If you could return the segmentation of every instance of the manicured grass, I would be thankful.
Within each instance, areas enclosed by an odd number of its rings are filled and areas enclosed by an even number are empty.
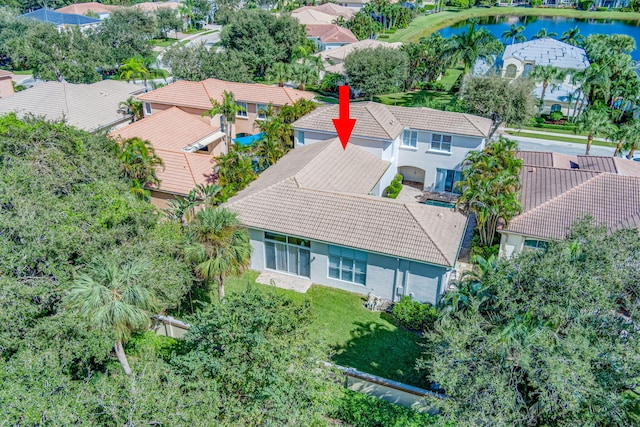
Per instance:
[[[565,137],[561,136],[549,135],[515,131],[517,132],[507,132],[510,134],[516,136],[520,136],[529,138],[533,138],[547,140],[566,142],[577,143],[586,145],[587,141],[586,137],[577,136],[574,138]],[[615,147],[615,144],[609,142],[594,140],[592,145],[598,146]]]
[[[539,132],[553,133],[557,133],[576,136],[587,136],[587,133],[583,132],[575,133],[570,129],[553,129],[543,128],[531,126],[522,126],[521,128],[525,130],[531,130]]]
[[[240,292],[250,285],[262,290],[284,293],[295,301],[302,302],[306,298],[311,301],[316,317],[312,325],[312,339],[321,339],[329,345],[334,352],[331,362],[344,366],[353,367],[359,370],[394,380],[425,387],[424,381],[414,369],[415,361],[421,354],[423,350],[420,344],[423,340],[419,335],[396,327],[387,320],[388,314],[370,311],[363,307],[366,297],[333,288],[317,285],[313,285],[306,294],[302,294],[255,283],[258,273],[250,270],[241,277],[227,279],[225,287],[227,294]]]
[[[492,8],[448,9],[443,12],[420,16],[413,20],[407,28],[398,30],[395,34],[390,34],[389,38],[381,39],[390,42],[405,42],[416,41],[441,29],[451,26],[457,22],[476,17],[508,15],[527,16],[558,16],[574,18],[586,18],[632,20],[640,20],[640,13],[605,11],[601,12],[559,8],[535,8],[513,7],[490,7]]]
[[[450,68],[445,71],[442,77],[438,82],[443,85],[446,91],[451,91],[454,85],[458,79],[463,73],[463,68]]]
[[[328,96],[320,95],[316,95],[315,98],[318,101],[330,104],[336,104],[339,102],[338,98]]]
[[[387,105],[410,106],[432,106],[434,102],[443,105],[447,105],[451,103],[455,100],[455,96],[448,92],[425,90],[418,91],[413,91],[381,95],[373,98],[376,101]]]
[[[154,46],[163,47],[168,47],[177,42],[178,42],[178,40],[173,38],[169,38],[165,39],[155,39],[150,41]]]
[[[29,69],[30,70],[24,70],[14,71],[10,71],[15,75],[28,75],[33,74],[33,70]]]

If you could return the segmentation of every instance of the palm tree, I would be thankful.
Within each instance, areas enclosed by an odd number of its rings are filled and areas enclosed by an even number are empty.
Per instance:
[[[543,66],[535,66],[530,75],[536,83],[542,83],[542,90],[538,115],[542,114],[546,92],[549,85],[555,86],[558,81],[562,81],[566,75],[566,71],[550,65]]]
[[[541,28],[533,37],[533,39],[551,38],[559,36],[558,35],[558,34],[554,32],[547,32],[547,28]]]
[[[157,178],[156,171],[158,167],[164,167],[162,159],[156,155],[153,147],[149,141],[142,140],[139,136],[121,141],[118,150],[117,156],[121,163],[121,167],[125,176],[130,179],[138,182],[142,186],[150,184],[153,185],[159,185],[161,181]]]
[[[126,101],[121,101],[119,104],[119,108],[118,112],[126,116],[131,115],[131,123],[139,120],[143,118],[143,107],[142,102],[138,100],[131,95]]]
[[[308,65],[304,64],[294,64],[292,72],[292,76],[293,80],[299,83],[298,89],[305,90],[305,85],[312,83],[317,82],[318,78],[318,72],[312,67]]]
[[[119,67],[119,73],[120,79],[124,79],[128,81],[133,80],[134,84],[136,81],[136,77],[143,78],[146,86],[147,77],[151,76],[149,70],[145,67],[144,62],[141,58],[132,57],[125,61],[122,66]]]
[[[114,351],[126,375],[130,375],[131,371],[122,343],[127,341],[133,331],[147,329],[150,319],[150,315],[157,310],[154,295],[141,284],[151,268],[140,260],[132,260],[121,265],[112,260],[100,259],[94,261],[86,270],[78,275],[65,298],[65,305],[71,309],[75,310],[95,327],[113,333],[115,339]]]
[[[526,41],[526,37],[522,34],[526,28],[522,25],[518,26],[512,24],[509,29],[502,34],[502,38],[506,41],[511,40],[511,44],[514,44],[516,41],[520,43]]]
[[[495,55],[500,54],[504,49],[503,44],[497,39],[486,29],[477,29],[475,22],[468,26],[467,30],[459,34],[452,36],[449,53],[454,62],[462,61],[464,65],[464,73],[466,74],[475,63],[478,58],[481,58],[492,64]]]
[[[168,208],[164,210],[165,214],[171,219],[179,220],[183,226],[191,222],[196,212],[197,207],[203,204],[207,207],[212,207],[217,205],[221,202],[220,195],[222,188],[215,184],[206,185],[202,184],[198,184],[195,188],[191,190],[187,196],[183,197],[179,197],[169,200],[168,204]]]
[[[192,243],[184,249],[187,260],[194,264],[194,271],[201,278],[207,281],[214,280],[218,283],[218,300],[222,301],[225,295],[224,286],[224,281],[227,276],[241,274],[250,261],[251,247],[249,236],[247,230],[241,226],[236,213],[223,208],[212,209],[208,208],[198,212],[188,228],[188,232],[192,239]]]
[[[179,3],[178,10],[179,13],[182,18],[187,17],[187,29],[191,28],[194,20],[195,20],[195,16],[194,11],[195,5],[193,0],[184,0]]]
[[[580,34],[580,29],[576,26],[564,32],[559,40],[574,46],[579,46],[583,44],[584,40],[584,36]]]
[[[627,132],[625,134],[625,139],[621,151],[628,151],[626,158],[630,160],[633,159],[635,153],[639,145],[638,142],[640,139],[640,120],[635,120],[628,124]]]
[[[283,87],[285,81],[289,80],[292,72],[290,64],[281,62],[276,62],[270,67],[267,72],[267,78],[273,81],[277,81],[279,87]]]
[[[603,109],[590,108],[585,111],[577,118],[574,130],[575,133],[587,132],[588,133],[586,150],[585,155],[589,155],[593,140],[595,136],[604,135],[611,132],[612,123],[610,119],[607,111]]]
[[[228,152],[228,148],[231,143],[232,134],[232,127],[236,119],[236,115],[240,112],[245,111],[245,109],[236,103],[233,93],[225,90],[223,93],[223,99],[221,103],[217,100],[211,98],[212,108],[209,110],[202,113],[202,116],[214,117],[220,114],[224,121],[223,124],[224,130],[226,134],[226,142],[227,146],[224,152]]]

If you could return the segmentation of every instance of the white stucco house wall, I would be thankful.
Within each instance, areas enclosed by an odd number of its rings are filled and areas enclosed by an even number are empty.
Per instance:
[[[519,43],[510,44],[506,46],[502,59],[503,66],[501,72],[502,77],[512,79],[528,76],[535,66],[545,66],[549,65],[566,71],[567,75],[563,81],[550,84],[546,91],[544,106],[542,113],[547,114],[553,111],[561,111],[566,117],[572,113],[576,103],[584,96],[572,82],[572,72],[584,70],[590,65],[587,55],[584,49],[550,38],[542,38]],[[536,97],[540,99],[542,92],[542,83],[537,83],[534,93]]]
[[[391,162],[373,154],[371,150],[355,144],[349,144],[344,151],[337,137],[327,139],[292,150],[245,189],[229,200],[224,206],[238,213],[241,223],[248,228],[252,247],[251,268],[260,271],[266,270],[308,279],[313,282],[361,294],[372,294],[395,302],[406,294],[419,301],[435,304],[447,288],[450,276],[454,270],[467,222],[466,216],[451,209],[412,202],[408,203],[370,195],[391,168]]]
[[[390,163],[390,167],[370,194],[380,196],[396,174],[401,174],[405,181],[420,183],[425,191],[448,193],[455,193],[454,183],[459,180],[463,161],[469,151],[483,149],[490,135],[492,124],[491,120],[467,114],[423,108],[389,106],[372,102],[360,102],[350,104],[351,116],[357,120],[349,143],[358,146],[380,159]],[[319,108],[308,115],[294,122],[296,148],[335,138],[337,134],[330,119],[338,117],[338,105]]]

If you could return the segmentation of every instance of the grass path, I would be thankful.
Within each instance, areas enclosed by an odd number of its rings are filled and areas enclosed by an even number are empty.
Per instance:
[[[406,29],[401,29],[382,40],[389,42],[407,42],[416,41],[425,36],[464,20],[477,17],[509,15],[522,16],[559,16],[573,18],[586,18],[632,20],[640,20],[640,13],[608,11],[585,11],[572,9],[552,8],[495,7],[490,8],[448,9],[442,12],[416,17]]]

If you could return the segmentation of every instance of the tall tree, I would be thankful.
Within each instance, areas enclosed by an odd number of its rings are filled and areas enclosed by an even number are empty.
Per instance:
[[[280,62],[271,65],[267,72],[267,78],[273,81],[277,81],[279,87],[284,87],[284,82],[290,79],[292,73],[291,64]]]
[[[131,261],[122,265],[112,260],[98,259],[84,272],[78,275],[68,293],[65,301],[68,307],[75,310],[95,327],[112,333],[115,338],[114,350],[121,365],[128,376],[132,373],[122,344],[127,341],[133,331],[146,329],[150,322],[150,316],[157,308],[154,296],[144,287],[140,285],[142,278],[147,274],[150,267],[138,261]]]
[[[145,67],[144,62],[141,58],[132,57],[125,61],[122,66],[119,67],[119,73],[120,78],[129,81],[133,80],[134,84],[136,82],[136,78],[140,78],[144,80],[145,85],[148,78],[149,78],[150,74],[149,70]]]
[[[526,41],[526,37],[523,34],[525,27],[521,25],[512,24],[509,29],[502,33],[502,38],[506,41],[511,40],[511,45],[518,41],[518,43]]]
[[[367,48],[354,51],[347,55],[344,63],[347,77],[351,87],[372,99],[376,95],[393,92],[398,92],[400,88],[404,87],[407,75],[407,57],[405,52],[401,50],[383,47]]]
[[[404,44],[402,48],[407,54],[408,58],[408,70],[406,88],[411,90],[420,81],[428,82],[437,80],[451,63],[448,46],[449,41],[437,33],[433,33],[430,37],[421,38],[419,42]]]
[[[225,129],[227,149],[228,150],[232,140],[233,131],[232,127],[235,122],[236,118],[238,112],[244,111],[243,107],[239,106],[236,102],[233,93],[225,90],[223,93],[223,97],[222,102],[211,98],[212,108],[202,114],[202,116],[216,117],[214,116],[219,115],[224,119],[223,124]]]
[[[117,156],[121,163],[121,166],[124,176],[130,179],[141,187],[148,185],[159,185],[160,181],[157,176],[156,172],[159,167],[164,167],[162,159],[156,155],[153,147],[150,142],[137,137],[120,141],[118,149]]]
[[[551,84],[552,88],[564,79],[566,75],[566,71],[551,65],[547,65],[543,66],[535,66],[529,76],[537,83],[542,83],[542,89],[538,114],[539,115],[543,112],[545,97],[548,86]]]
[[[119,112],[126,116],[131,116],[131,123],[143,119],[143,107],[142,102],[137,100],[135,97],[131,96],[127,100],[119,102]]]
[[[462,62],[464,66],[464,73],[466,74],[480,57],[492,65],[495,56],[503,52],[504,48],[503,44],[487,30],[483,28],[478,29],[474,22],[468,26],[467,30],[451,37],[451,41],[448,52],[454,60]]]
[[[508,224],[510,220],[521,212],[521,206],[517,196],[520,188],[520,180],[519,173],[522,166],[522,160],[516,158],[517,142],[501,137],[496,141],[489,143],[482,152],[470,151],[463,162],[462,179],[455,185],[462,191],[456,206],[467,212],[473,212],[476,216],[481,244],[486,247],[492,246],[497,228],[500,222]]]
[[[218,300],[222,301],[225,296],[224,282],[226,277],[239,274],[246,268],[250,260],[251,246],[247,230],[241,226],[236,213],[223,208],[216,209],[205,209],[199,212],[189,226],[188,231],[192,239],[191,244],[185,248],[185,256],[194,266],[194,270],[199,277],[206,280],[216,280],[218,287]]]
[[[570,44],[574,46],[581,46],[585,40],[584,35],[580,34],[580,30],[577,26],[567,30],[561,35],[560,40],[566,43]]]
[[[584,132],[588,133],[585,155],[589,155],[593,140],[595,136],[605,135],[613,125],[610,119],[608,112],[604,109],[593,108],[589,108],[577,117],[575,125],[574,132],[579,133]]]
[[[535,39],[550,38],[557,37],[558,35],[557,33],[553,32],[548,32],[546,28],[542,28],[531,38]]]

